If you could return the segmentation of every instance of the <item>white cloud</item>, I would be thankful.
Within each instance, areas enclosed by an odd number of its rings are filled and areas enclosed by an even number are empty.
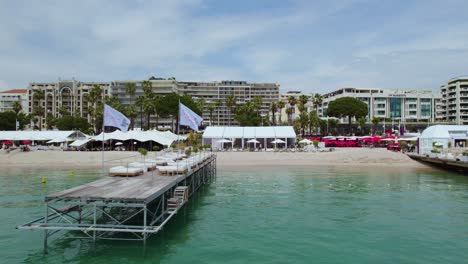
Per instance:
[[[465,5],[463,1],[453,2],[444,9],[437,1],[395,7],[395,14],[384,19],[382,23],[373,25],[362,6],[371,4],[364,1],[294,2],[286,8],[250,10],[220,14],[210,9],[207,2],[201,0],[147,1],[89,1],[46,1],[34,2],[4,1],[0,10],[0,70],[3,81],[0,88],[25,87],[29,81],[54,81],[59,77],[106,81],[121,79],[140,79],[150,76],[175,77],[180,80],[195,80],[206,81],[232,79],[280,83],[283,90],[295,89],[310,92],[326,92],[344,86],[357,86],[397,88],[403,87],[434,89],[454,75],[463,74],[462,70],[468,68],[468,62],[461,59],[468,53],[468,25],[461,19],[449,14]],[[355,23],[349,15],[359,16],[362,11],[364,15],[360,19],[369,23]],[[374,12],[386,12],[379,9]]]

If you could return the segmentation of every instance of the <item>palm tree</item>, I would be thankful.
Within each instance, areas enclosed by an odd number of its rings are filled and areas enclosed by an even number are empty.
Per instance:
[[[257,116],[260,117],[260,111],[263,104],[263,101],[262,97],[259,96],[255,96],[253,100],[253,104],[256,109]]]
[[[39,123],[40,123],[39,128],[41,131],[42,127],[42,118],[45,113],[45,109],[42,107],[42,103],[45,98],[45,92],[42,90],[34,90],[33,99],[35,101],[39,101],[36,107],[33,103],[33,114],[38,117]]]
[[[371,121],[373,125],[374,134],[374,136],[376,132],[376,128],[377,128],[380,121],[380,119],[379,118],[374,116]]]
[[[133,98],[136,92],[136,87],[135,83],[127,83],[125,86],[125,90],[128,95],[130,98],[129,102],[129,106],[127,108],[127,115],[130,117],[131,125],[130,124],[132,131],[134,128],[134,119],[136,116],[136,109],[133,104],[132,99]]]
[[[13,110],[15,113],[15,114],[17,118],[19,113],[22,109],[22,106],[20,102],[21,101],[15,101],[12,106]]]
[[[288,108],[292,110],[288,111],[289,112],[288,116],[288,120],[293,120],[292,119],[292,115],[295,111],[295,105],[297,104],[297,100],[296,97],[292,96],[289,96],[288,98],[288,102],[290,106],[290,107]],[[287,121],[289,122],[291,121]]]
[[[291,122],[293,110],[292,108],[288,108],[287,107],[286,112],[288,119],[288,124],[291,125]]]
[[[235,95],[230,95],[226,97],[226,106],[228,107],[229,111],[229,119],[228,126],[232,125],[231,124],[231,120],[232,112],[233,112],[232,110],[236,104],[236,99]]]
[[[313,104],[316,112],[318,113],[318,107],[322,104],[323,100],[323,96],[317,93],[314,96],[313,100]]]
[[[275,127],[276,123],[276,120],[275,115],[278,109],[277,106],[276,102],[272,102],[270,106],[270,108],[272,115],[272,123]]]
[[[97,124],[96,120],[98,115],[103,111],[99,109],[98,108],[98,103],[101,96],[102,96],[103,90],[99,85],[94,85],[90,91],[89,90],[88,103],[91,104],[91,107],[88,107],[88,113],[90,114],[91,118],[91,122],[93,126],[94,131],[98,130],[97,129]]]
[[[218,113],[217,122],[218,127],[219,125],[219,108],[222,104],[222,101],[220,99],[216,99],[218,100],[215,100],[215,106]]]
[[[135,105],[140,108],[140,112],[139,110],[140,116],[140,129],[143,129],[143,106],[145,101],[145,97],[143,96],[139,96],[136,98],[136,102]]]
[[[154,103],[153,105],[154,96],[152,84],[150,81],[147,80],[142,82],[142,87],[144,95],[142,106],[143,111],[146,115],[146,125],[148,131],[150,128],[150,118],[154,111]]]
[[[63,106],[59,107],[58,111],[61,116],[63,117],[64,116],[69,115],[69,112],[67,108]]]
[[[310,97],[306,95],[302,95],[300,96],[299,97],[299,101],[298,99],[299,104],[303,105],[305,106],[308,102],[309,98]]]
[[[208,105],[208,109],[210,118],[210,124],[211,126],[214,124],[213,120],[214,122],[213,118],[213,114],[216,108],[215,104],[213,103],[212,103]]]
[[[312,129],[320,126],[320,120],[317,114],[318,113],[311,111],[313,112],[309,112],[308,124],[309,128],[309,134],[312,134]]]
[[[277,107],[279,111],[279,124],[283,123],[282,122],[282,110],[285,106],[285,102],[284,101],[280,101],[277,103]]]

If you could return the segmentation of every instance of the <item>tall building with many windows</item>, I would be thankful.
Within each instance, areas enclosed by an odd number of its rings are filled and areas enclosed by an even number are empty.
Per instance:
[[[235,126],[239,124],[234,118],[234,113],[231,113],[227,104],[227,98],[230,96],[235,96],[237,105],[242,104],[246,102],[251,101],[256,97],[262,98],[262,105],[259,110],[260,114],[265,121],[269,120],[269,109],[272,102],[277,102],[279,99],[279,84],[275,83],[251,83],[244,81],[221,81],[217,82],[178,82],[178,93],[192,96],[196,100],[204,99],[205,103],[205,106],[203,110],[203,116],[205,123],[213,125],[226,126],[230,125]],[[210,113],[208,107],[211,104],[215,104],[219,99],[219,104],[216,108],[213,114],[214,120],[210,120]]]
[[[368,108],[368,114],[367,119],[369,123],[374,116],[381,119],[389,119],[409,123],[425,123],[438,121],[437,118],[441,118],[440,113],[440,95],[434,95],[432,91],[428,90],[391,90],[368,88],[343,88],[323,95],[323,102],[318,111],[320,117],[327,117],[328,104],[332,101],[342,97],[353,97],[367,104]],[[341,120],[346,123],[346,119]],[[436,114],[439,109],[439,115]]]
[[[43,112],[37,125],[42,124],[43,129],[45,127],[47,116],[58,117],[63,113],[66,112],[73,115],[77,114],[82,117],[87,118],[90,122],[90,117],[88,114],[88,109],[90,105],[88,101],[89,93],[95,84],[103,89],[103,95],[108,97],[110,94],[110,83],[106,82],[83,82],[72,79],[73,80],[62,80],[60,79],[56,82],[33,82],[28,85],[28,102],[27,113],[34,114]],[[97,97],[99,101],[104,100],[102,95]]]
[[[446,85],[441,86],[442,105],[441,110],[442,115],[443,113],[443,118],[447,123],[461,125],[468,125],[468,76],[466,77],[459,77],[451,79]]]

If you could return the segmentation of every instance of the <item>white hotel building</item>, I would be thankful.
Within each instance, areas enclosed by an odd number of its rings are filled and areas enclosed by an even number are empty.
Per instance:
[[[9,90],[0,92],[0,112],[13,111],[13,104],[17,101],[19,101],[22,107],[21,113],[22,112],[27,113],[28,109],[28,100],[27,93],[28,95],[28,90],[24,89],[12,89],[14,90]]]
[[[374,116],[381,119],[391,119],[397,122],[400,121],[408,123],[424,123],[440,121],[443,118],[442,113],[441,97],[438,95],[434,95],[432,91],[428,90],[390,90],[371,88],[343,88],[323,95],[323,104],[318,108],[319,117],[327,117],[328,104],[332,101],[342,97],[352,97],[360,100],[368,105],[368,114],[367,119],[369,123]],[[342,122],[347,124],[347,119],[343,119]]]
[[[444,121],[450,124],[463,125],[468,125],[468,76],[464,77],[459,77],[451,79],[447,84],[441,87],[442,103],[442,112],[444,116]]]

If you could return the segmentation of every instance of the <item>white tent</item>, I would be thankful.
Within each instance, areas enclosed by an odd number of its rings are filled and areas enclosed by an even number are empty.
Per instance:
[[[262,147],[267,148],[268,146],[272,147],[272,140],[276,139],[280,139],[286,143],[285,146],[294,144],[296,139],[296,134],[292,126],[282,126],[260,127],[221,127],[211,126],[206,128],[203,134],[203,144],[211,144],[214,149],[218,149],[222,147],[221,143],[217,142],[221,139],[227,138],[232,140],[233,144],[240,148],[246,147],[248,143],[253,143],[247,141],[254,139],[256,140],[255,144],[262,144]]]
[[[77,140],[70,144],[69,146],[74,147],[79,147],[84,145],[91,141],[93,141],[89,138],[87,139],[83,139]]]
[[[88,136],[80,131],[0,131],[0,140],[4,140],[19,141],[23,140],[36,141],[48,141],[57,139],[58,140],[69,138],[84,138]]]
[[[311,140],[307,139],[303,139],[298,142],[301,144],[310,144],[313,142]]]
[[[419,138],[419,154],[426,154],[430,153],[433,148],[433,143],[441,143],[443,149],[448,148],[449,141],[454,147],[455,141],[464,141],[465,145],[468,140],[468,125],[436,125],[428,127],[424,130]]]
[[[145,142],[152,141],[156,142],[162,145],[169,146],[175,141],[180,140],[185,140],[187,136],[179,136],[168,131],[164,132],[152,130],[148,131],[129,131],[125,133],[118,130],[115,131],[110,133],[102,133],[96,136],[92,137],[93,140],[98,141],[116,140],[120,141],[133,140],[141,142]]]

